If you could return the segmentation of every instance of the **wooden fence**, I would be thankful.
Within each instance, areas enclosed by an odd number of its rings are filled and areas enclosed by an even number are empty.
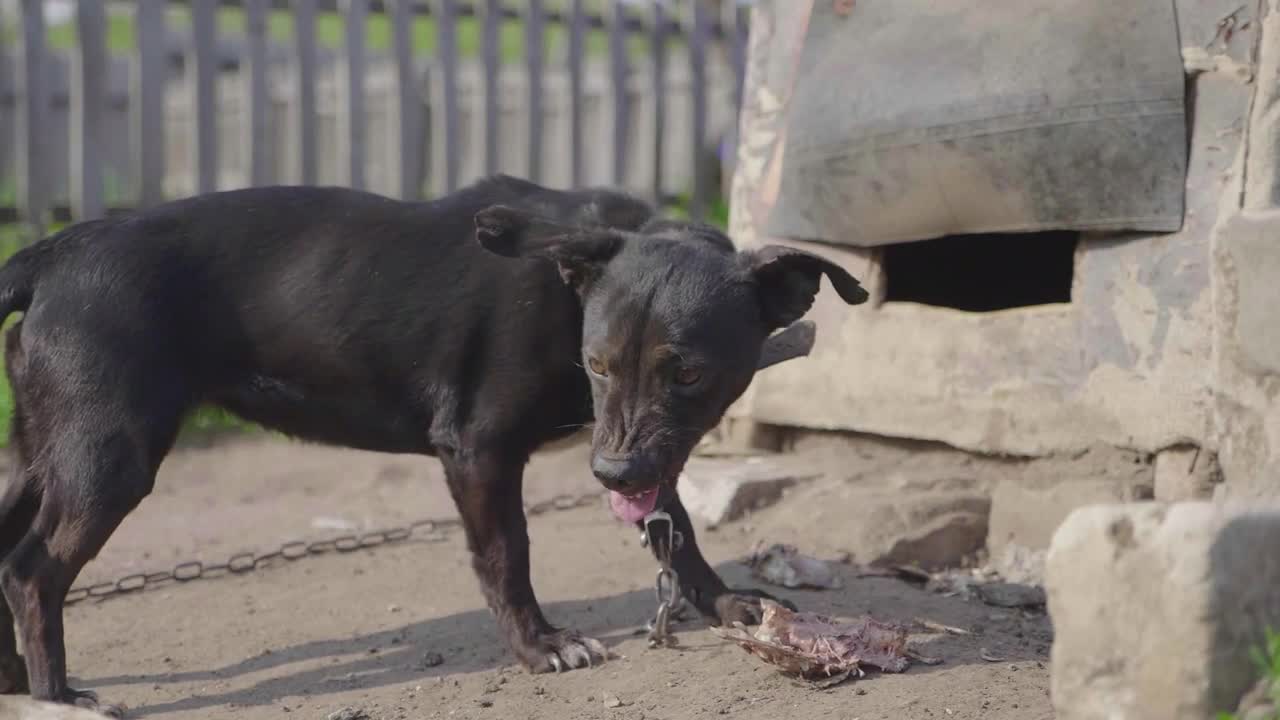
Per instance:
[[[23,221],[40,229],[46,222],[83,219],[193,193],[274,183],[341,184],[413,200],[445,192],[478,177],[501,170],[560,187],[612,183],[662,200],[687,193],[690,214],[701,217],[720,192],[715,158],[730,156],[742,86],[747,12],[735,0],[519,0],[186,0],[78,1],[74,3],[74,41],[66,48],[51,47],[42,0],[16,0],[17,13],[1,14],[0,64],[0,222]],[[381,14],[389,31],[384,47],[368,48],[369,22]],[[326,47],[317,40],[318,21],[340,28],[341,40]],[[123,51],[107,32],[131,27],[133,40]],[[226,31],[225,14],[234,13],[242,32]],[[514,52],[503,44],[511,30],[522,40]],[[285,20],[292,37],[278,38],[279,20]]]

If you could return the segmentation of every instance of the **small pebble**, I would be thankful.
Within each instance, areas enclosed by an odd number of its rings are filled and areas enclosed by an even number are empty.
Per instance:
[[[606,708],[618,708],[623,706],[625,704],[617,696],[610,694],[605,694],[603,697],[603,703]]]

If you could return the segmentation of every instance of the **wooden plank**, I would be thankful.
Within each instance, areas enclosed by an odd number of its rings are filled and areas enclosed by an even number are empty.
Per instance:
[[[99,218],[104,210],[102,156],[107,64],[105,8],[100,2],[77,3],[76,23],[77,37],[71,69],[70,109],[70,197],[73,215],[77,220]]]
[[[267,10],[268,0],[245,0],[246,42],[244,64],[241,70],[244,85],[247,131],[241,134],[243,141],[244,165],[247,170],[247,178],[249,186],[263,186],[271,183],[268,112],[269,102],[267,79],[268,75],[267,36]]]
[[[663,182],[667,103],[667,88],[666,84],[668,51],[667,44],[668,27],[670,20],[664,3],[659,1],[652,4],[652,21],[650,41],[650,51],[654,110],[653,163],[653,179],[651,191],[655,203],[661,204],[665,196]]]
[[[37,236],[43,235],[48,207],[48,160],[50,156],[49,135],[47,131],[48,99],[46,80],[46,63],[45,28],[42,0],[22,0],[19,6],[21,15],[20,48],[17,77],[19,106],[17,115],[18,135],[17,149],[18,201],[23,218]]]
[[[584,168],[583,143],[585,130],[583,110],[584,82],[584,64],[586,29],[586,15],[583,0],[571,0],[568,27],[568,52],[570,145],[571,182],[574,188],[581,188],[584,183]]]
[[[501,0],[484,0],[482,7],[481,24],[482,96],[483,148],[483,166],[485,175],[491,175],[497,172],[499,165],[499,151],[500,111],[498,102],[500,63],[500,32],[502,17]]]
[[[460,177],[460,117],[458,95],[458,79],[459,67],[457,33],[458,6],[456,0],[437,0],[439,4],[437,12],[437,46],[442,77],[442,90],[444,110],[444,119],[445,192],[451,192],[459,187]]]
[[[396,167],[395,190],[399,197],[406,200],[419,199],[423,177],[422,169],[424,150],[413,58],[412,34],[413,6],[412,0],[391,0],[390,11],[394,63],[392,68],[396,90],[391,96],[391,117],[395,129],[387,135],[391,143],[388,155]]]
[[[304,185],[315,185],[318,179],[316,82],[317,76],[316,11],[315,0],[294,0],[293,15],[295,46],[294,78],[296,97],[295,134],[298,182]]]
[[[544,112],[544,90],[543,77],[545,69],[544,53],[546,22],[546,14],[543,0],[526,0],[525,39],[528,128],[528,157],[527,178],[534,182],[541,182],[543,159]]]
[[[690,202],[689,214],[692,219],[701,221],[705,216],[707,207],[710,181],[708,174],[708,165],[703,156],[704,147],[707,136],[707,85],[706,70],[707,48],[710,32],[711,20],[708,6],[703,1],[694,1],[692,5],[692,28],[689,36],[690,50],[689,55],[691,68],[692,134],[693,189]]]
[[[367,30],[368,0],[345,0],[343,14],[344,24],[344,61],[342,65],[339,110],[339,127],[340,157],[346,158],[346,180],[349,187],[362,189],[366,186],[365,173],[367,156],[366,149],[366,132],[365,89],[366,65],[365,39]]]
[[[7,7],[0,5],[5,10],[0,12],[0,106],[7,100],[13,103],[12,109],[15,114],[20,111],[17,89],[16,85],[10,84],[16,81],[12,76],[16,74],[16,68],[12,67],[13,48],[9,47],[10,32],[6,27],[6,22],[9,18],[10,14]],[[0,132],[0,142],[12,152],[18,141],[15,128],[2,128]],[[9,178],[0,171],[0,185],[4,184]],[[17,179],[15,175],[12,179],[15,183]]]
[[[612,180],[615,185],[620,186],[626,182],[627,158],[629,147],[629,99],[627,90],[628,62],[627,52],[626,3],[622,0],[611,0],[610,8],[608,41],[612,108],[611,116],[612,130]]]
[[[188,78],[192,88],[191,109],[195,138],[192,148],[196,180],[195,193],[202,194],[217,190],[218,162],[216,81],[217,74],[216,39],[216,14],[217,0],[191,0],[192,41],[188,64],[190,74]]]
[[[164,0],[140,0],[134,8],[134,17],[137,47],[131,82],[131,125],[133,136],[133,168],[138,206],[148,207],[162,202],[164,196],[163,185],[165,173],[164,112],[164,90],[166,81]]]
[[[725,4],[730,17],[726,19],[725,25],[731,52],[731,60],[734,74],[735,90],[734,94],[736,111],[740,111],[743,105],[743,91],[745,79],[747,45],[749,38],[749,21],[751,10],[750,6],[736,2]]]

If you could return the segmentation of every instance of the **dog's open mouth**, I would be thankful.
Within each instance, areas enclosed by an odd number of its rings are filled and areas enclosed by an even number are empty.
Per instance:
[[[642,521],[646,515],[654,511],[657,507],[662,486],[658,485],[639,493],[629,495],[614,491],[609,492],[610,506],[615,515],[622,521],[633,524]]]

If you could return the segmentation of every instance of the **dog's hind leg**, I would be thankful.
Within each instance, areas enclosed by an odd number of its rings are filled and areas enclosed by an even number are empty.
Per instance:
[[[39,498],[19,452],[11,479],[0,501],[0,561],[12,551],[31,526],[39,505]],[[17,649],[14,617],[6,600],[0,593],[0,694],[25,693],[28,689],[26,664]]]
[[[68,688],[63,621],[64,599],[83,566],[95,557],[122,520],[152,489],[155,468],[146,461],[129,432],[94,430],[81,426],[55,440],[47,467],[42,472],[44,491],[34,523],[0,567],[0,584],[21,629],[31,695],[37,699],[73,704],[119,715],[115,708],[99,704],[96,695]]]
[[[10,446],[13,453],[11,478],[0,499],[0,562],[11,553],[31,527],[40,503],[38,483],[29,466],[30,455],[27,451],[24,418],[22,410],[21,389],[15,385],[13,391],[15,406],[11,424]],[[18,651],[13,613],[4,597],[0,592],[0,694],[24,693],[29,690],[26,665]],[[11,378],[15,377],[14,353],[12,346],[7,356]],[[15,330],[10,333],[10,339],[17,335]]]
[[[571,630],[556,628],[547,621],[538,605],[530,579],[529,542],[522,498],[523,459],[505,458],[501,453],[479,451],[465,454],[441,452],[449,488],[461,515],[474,569],[480,581],[486,600],[517,659],[533,672],[558,671],[587,666],[608,656],[602,643]]]
[[[68,688],[63,618],[65,596],[84,565],[96,556],[123,519],[150,493],[159,464],[173,443],[189,397],[182,382],[149,362],[147,366],[100,351],[89,353],[63,352],[50,355],[38,374],[34,365],[25,376],[24,443],[32,452],[30,469],[39,484],[39,507],[30,526],[0,566],[0,586],[20,628],[31,695],[37,699],[77,705],[117,715],[116,709],[99,704],[95,695]],[[83,366],[67,366],[79,359],[88,360]]]

